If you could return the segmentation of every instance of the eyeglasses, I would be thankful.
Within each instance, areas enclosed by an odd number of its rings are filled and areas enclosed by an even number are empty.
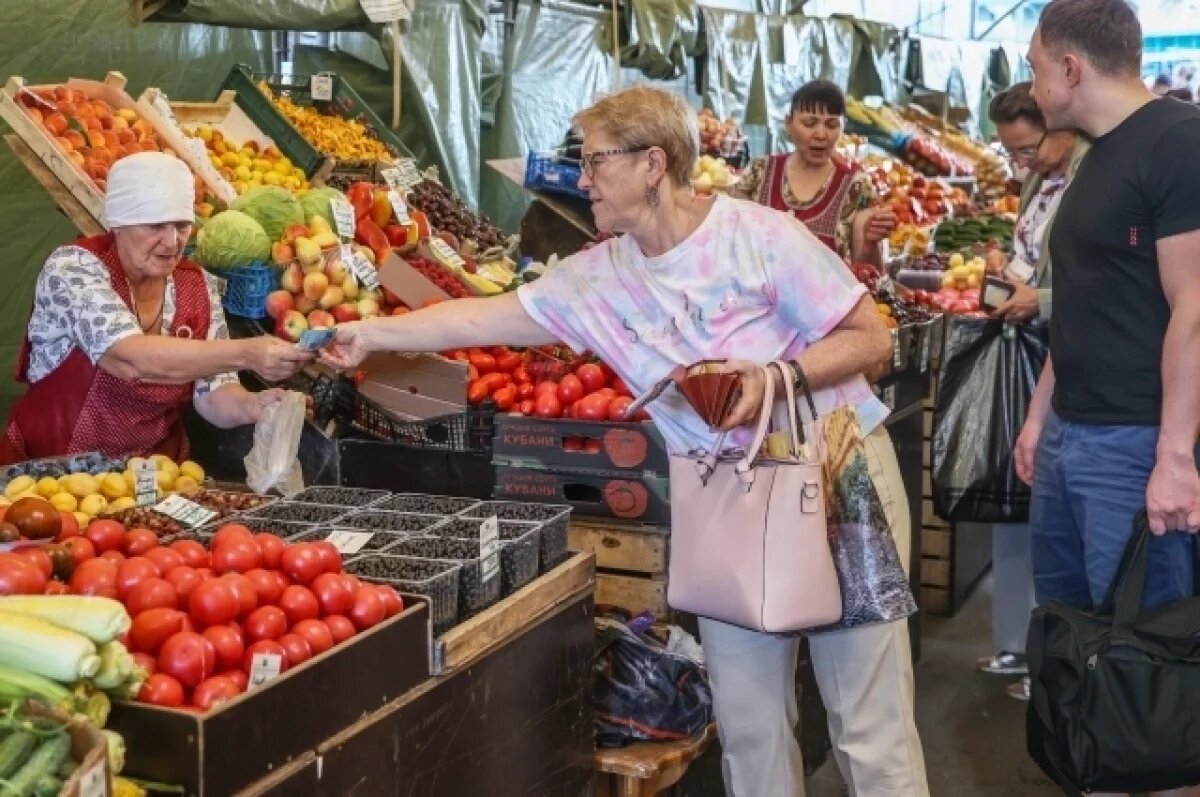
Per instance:
[[[582,168],[584,172],[589,178],[593,178],[598,158],[621,155],[635,154],[647,151],[652,148],[649,146],[642,146],[638,147],[621,148],[608,150],[581,155]],[[605,161],[599,161],[600,164]]]
[[[1044,131],[1037,144],[1031,147],[1026,147],[1014,150],[1010,152],[1006,151],[1010,159],[1019,162],[1027,163],[1036,157],[1048,134],[1048,131]]]

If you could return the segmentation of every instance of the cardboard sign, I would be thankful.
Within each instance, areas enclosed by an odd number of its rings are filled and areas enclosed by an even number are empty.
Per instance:
[[[331,101],[333,98],[333,76],[328,74],[318,74],[312,76],[310,82],[310,92],[314,101]]]
[[[341,258],[361,285],[371,291],[378,290],[380,286],[379,275],[375,266],[356,250],[344,244],[341,249]]]
[[[330,200],[330,207],[335,219],[336,230],[339,237],[346,240],[353,239],[356,231],[356,222],[354,208],[347,200],[339,197]]]
[[[358,553],[374,536],[374,532],[356,531],[345,529],[339,529],[330,533],[326,539],[342,554],[347,555]]]
[[[195,528],[205,524],[216,517],[218,513],[178,495],[172,495],[152,508],[156,511],[172,518],[184,525]]]

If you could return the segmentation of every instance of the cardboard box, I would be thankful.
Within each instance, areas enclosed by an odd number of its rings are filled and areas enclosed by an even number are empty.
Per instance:
[[[391,292],[412,310],[422,308],[430,299],[450,300],[452,297],[434,284],[393,251],[378,266],[378,275],[381,286]]]
[[[559,471],[499,465],[496,469],[496,483],[493,494],[496,499],[529,502],[568,504],[579,514],[620,518],[645,522],[666,524],[670,523],[669,482],[668,477],[642,473]]]
[[[112,776],[109,765],[106,739],[100,730],[89,722],[69,718],[63,713],[32,702],[27,710],[33,715],[52,717],[68,724],[67,731],[71,741],[71,758],[78,766],[72,774],[63,784],[58,797],[112,797]]]
[[[426,419],[463,412],[466,408],[467,364],[433,355],[404,356],[392,353],[379,353],[369,357],[361,366],[366,372],[366,377],[359,387],[359,392],[387,412],[402,420]]]
[[[496,464],[551,469],[570,469],[649,472],[666,475],[669,471],[669,461],[664,440],[651,423],[616,423],[534,418],[497,414],[493,453]],[[592,450],[568,450],[565,446],[567,440],[573,440],[577,446],[581,440],[596,441]]]
[[[137,703],[114,702],[108,726],[125,736],[128,750],[128,770],[146,779],[183,785],[186,797],[225,797],[258,780],[425,681],[429,677],[430,639],[427,603],[405,595],[406,611],[230,702],[204,714]]]

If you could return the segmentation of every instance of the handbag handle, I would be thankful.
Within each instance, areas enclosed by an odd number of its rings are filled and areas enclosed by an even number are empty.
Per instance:
[[[768,369],[773,367],[779,372],[785,393],[785,402],[788,420],[791,445],[791,453],[794,458],[799,459],[804,438],[803,428],[799,420],[796,404],[796,398],[793,380],[789,378],[788,369],[782,361],[775,361],[767,365]]]
[[[773,412],[775,393],[774,382],[767,368],[760,367],[761,374],[764,382],[764,394],[754,435],[750,443],[745,450],[743,458],[736,464],[735,471],[744,484],[753,483],[753,464],[762,448]]]
[[[1131,633],[1143,604],[1151,537],[1147,511],[1144,507],[1135,516],[1133,523],[1133,535],[1128,542],[1108,593],[1098,612],[1102,616],[1113,616],[1113,632],[1120,631]],[[1194,573],[1200,573],[1200,548],[1195,535],[1191,535]],[[1200,595],[1200,578],[1194,578],[1193,596]]]

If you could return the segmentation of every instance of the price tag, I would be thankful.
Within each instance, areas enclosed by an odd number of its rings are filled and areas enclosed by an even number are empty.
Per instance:
[[[343,239],[353,239],[356,229],[356,224],[354,208],[347,200],[340,198],[335,198],[330,201],[331,210],[334,216],[338,235]]]
[[[378,290],[380,286],[377,269],[361,254],[349,246],[343,245],[341,251],[341,258],[361,285],[369,290]]]
[[[499,521],[497,517],[493,516],[484,521],[480,527],[480,557],[482,561],[482,581],[487,583],[499,574],[500,562],[500,550]]]
[[[423,181],[424,179],[417,168],[414,160],[409,158],[398,160],[395,166],[388,169],[387,171],[395,171],[395,177],[397,184],[392,186],[389,181],[389,186],[395,189],[404,191],[410,189]]]
[[[277,677],[281,672],[282,659],[280,655],[272,653],[257,653],[252,656],[251,663],[251,670],[248,681],[248,689],[253,689],[262,686]]]
[[[401,177],[399,169],[395,167],[389,167],[381,170],[380,174],[390,189],[394,191],[403,190],[401,182]]]
[[[890,410],[894,411],[896,407],[896,386],[893,385],[886,388],[882,391],[881,400],[888,408]]]
[[[465,266],[465,262],[462,257],[441,238],[434,237],[429,240],[429,248],[433,255],[441,262],[448,267],[454,270],[460,270]]]
[[[331,101],[333,98],[333,76],[328,74],[319,74],[311,76],[310,87],[310,92],[314,101]]]
[[[399,191],[393,189],[388,192],[389,199],[398,224],[403,225],[407,225],[411,222],[407,209],[407,204]]]
[[[339,529],[330,533],[326,540],[332,544],[341,554],[356,554],[374,537],[374,532],[356,531]]]
[[[134,470],[136,503],[139,507],[154,505],[158,499],[156,473],[156,466],[154,462],[148,460],[138,464]]]
[[[107,782],[104,762],[91,766],[82,776],[79,782],[79,797],[107,797]]]
[[[203,525],[217,516],[216,512],[177,495],[173,495],[153,507],[155,511],[168,516],[185,525],[194,528]]]

